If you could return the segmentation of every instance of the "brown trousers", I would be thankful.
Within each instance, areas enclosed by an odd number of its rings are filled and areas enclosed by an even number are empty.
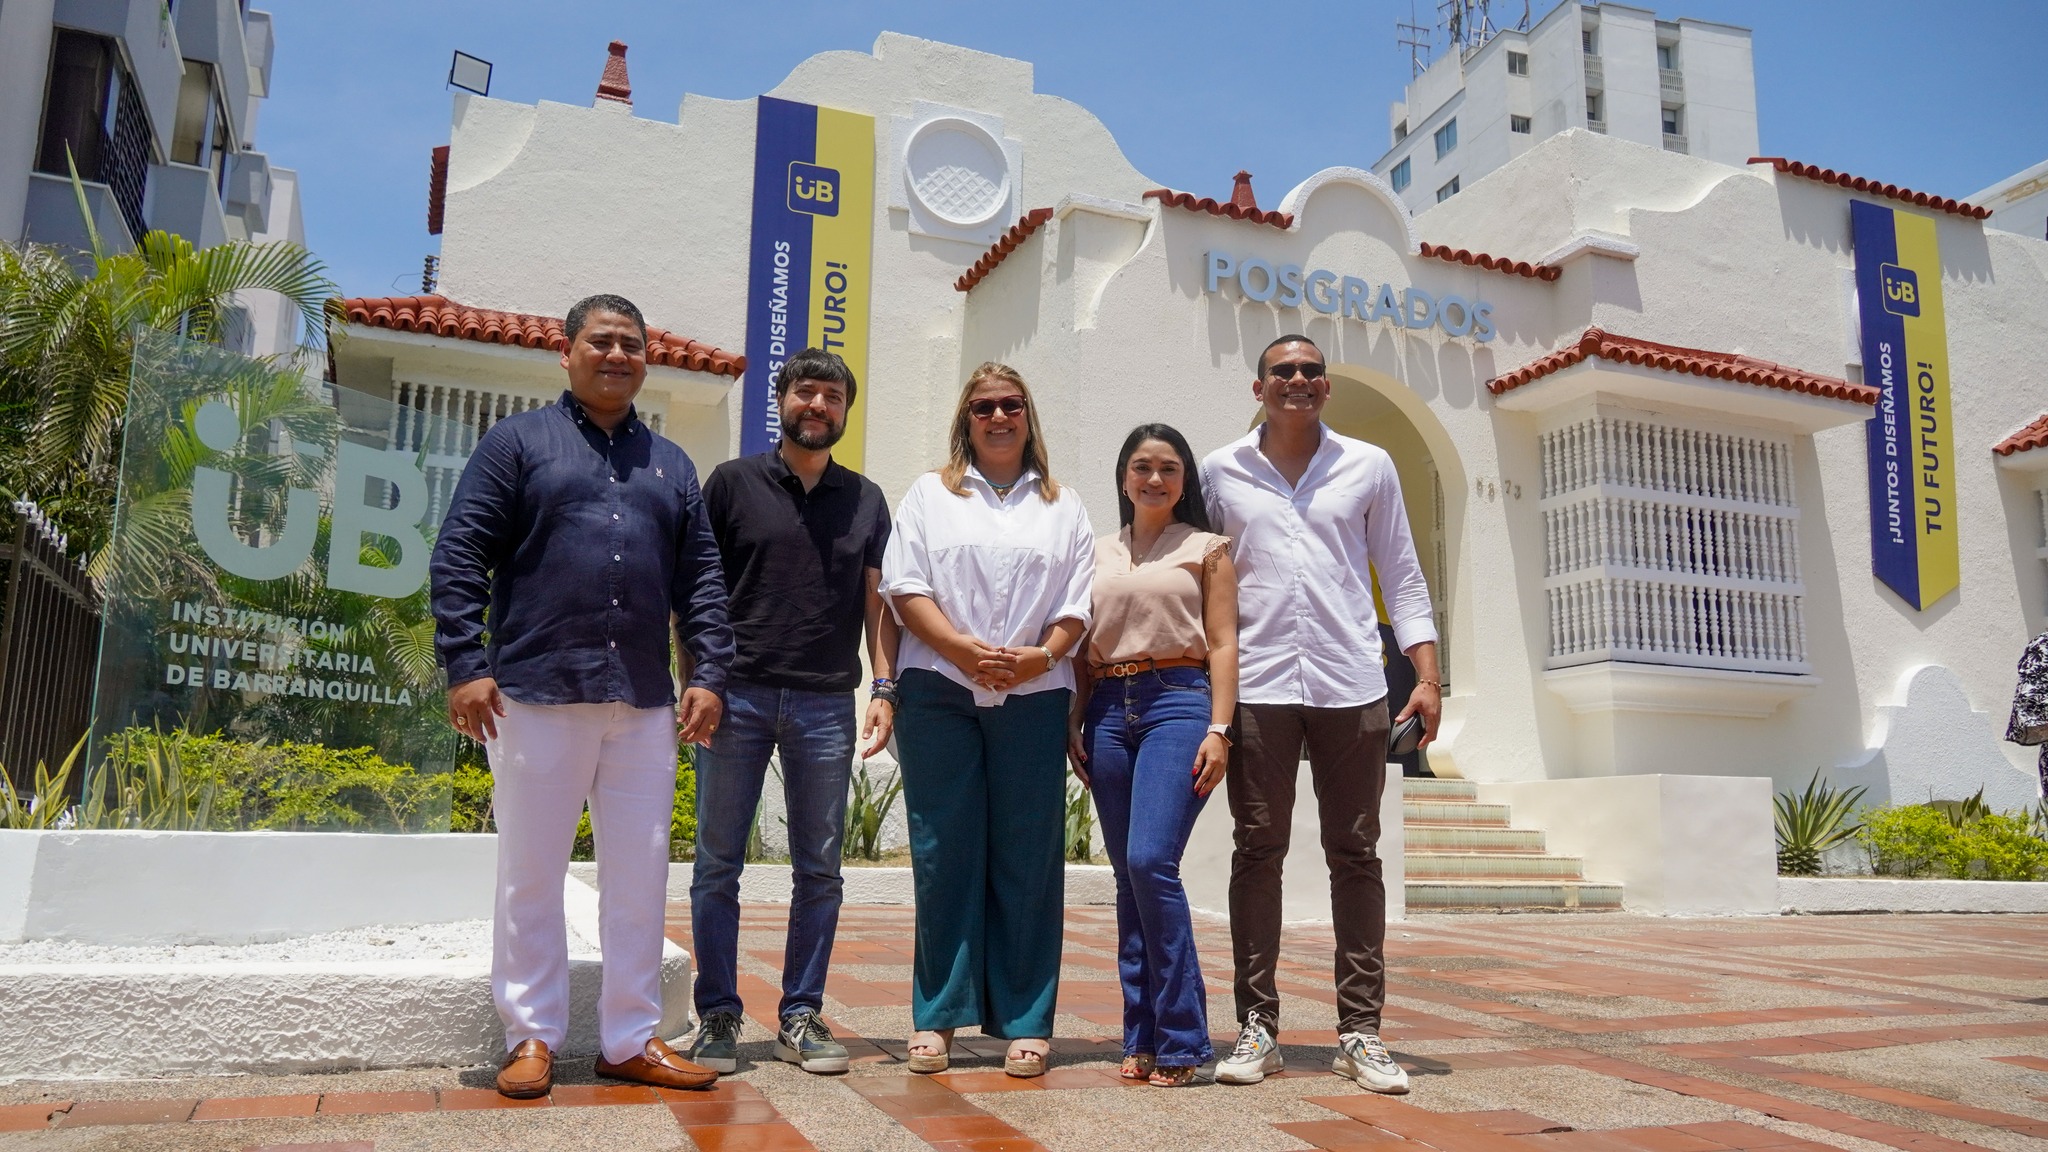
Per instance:
[[[1236,970],[1235,1005],[1240,1024],[1253,1009],[1276,1031],[1280,1004],[1276,983],[1282,923],[1282,870],[1289,843],[1299,766],[1305,746],[1320,815],[1321,838],[1329,871],[1336,947],[1334,968],[1339,1033],[1379,1029],[1385,997],[1384,941],[1386,900],[1381,861],[1376,854],[1390,721],[1386,700],[1343,708],[1256,704],[1239,705],[1239,736],[1226,780],[1228,802],[1236,829],[1228,899]]]

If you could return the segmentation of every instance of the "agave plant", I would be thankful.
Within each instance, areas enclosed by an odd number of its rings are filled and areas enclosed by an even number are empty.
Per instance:
[[[1070,780],[1066,803],[1065,834],[1065,858],[1070,862],[1087,863],[1091,858],[1094,824],[1094,817],[1090,791],[1076,780]]]
[[[900,772],[885,786],[872,778],[864,760],[852,777],[850,795],[845,817],[844,841],[847,853],[859,859],[878,860],[882,858],[881,835],[883,827],[903,788]]]
[[[1820,874],[1822,854],[1853,837],[1862,825],[1851,822],[1851,816],[1866,790],[1860,786],[1840,791],[1821,781],[1818,769],[1802,793],[1780,792],[1774,798],[1778,870],[1781,874],[1811,876]]]
[[[85,740],[81,737],[53,774],[46,762],[38,762],[29,790],[25,795],[17,791],[4,767],[0,767],[0,829],[41,830],[56,827],[72,809],[65,802],[69,792],[70,777],[81,756]]]

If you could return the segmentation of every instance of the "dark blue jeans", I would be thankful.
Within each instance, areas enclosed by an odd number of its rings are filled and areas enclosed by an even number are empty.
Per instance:
[[[696,967],[694,998],[698,1014],[744,1011],[736,986],[739,921],[739,885],[749,833],[758,809],[771,752],[779,750],[794,884],[786,943],[780,1016],[802,1009],[822,1011],[824,987],[842,899],[841,850],[856,723],[854,695],[773,688],[734,679],[727,685],[723,718],[709,747],[700,754],[696,771],[697,843],[690,898]]]
[[[1120,974],[1125,1006],[1124,1054],[1153,1054],[1160,1065],[1201,1065],[1213,1057],[1206,1016],[1206,994],[1180,871],[1181,857],[1206,798],[1195,793],[1194,762],[1212,717],[1208,675],[1197,667],[1148,671],[1096,682],[1088,706],[1084,736],[1093,796],[1116,879]]]

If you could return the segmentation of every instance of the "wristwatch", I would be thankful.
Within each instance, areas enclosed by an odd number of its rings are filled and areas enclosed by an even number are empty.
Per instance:
[[[1218,724],[1210,724],[1207,729],[1207,733],[1221,736],[1228,745],[1234,746],[1236,742],[1236,728],[1234,724]]]

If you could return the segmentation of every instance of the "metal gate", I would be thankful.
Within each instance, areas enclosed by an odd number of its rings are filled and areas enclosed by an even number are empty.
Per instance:
[[[32,502],[18,500],[10,511],[0,508],[0,761],[18,788],[31,785],[38,761],[56,769],[89,726],[102,604],[80,561],[66,554],[66,542]]]

